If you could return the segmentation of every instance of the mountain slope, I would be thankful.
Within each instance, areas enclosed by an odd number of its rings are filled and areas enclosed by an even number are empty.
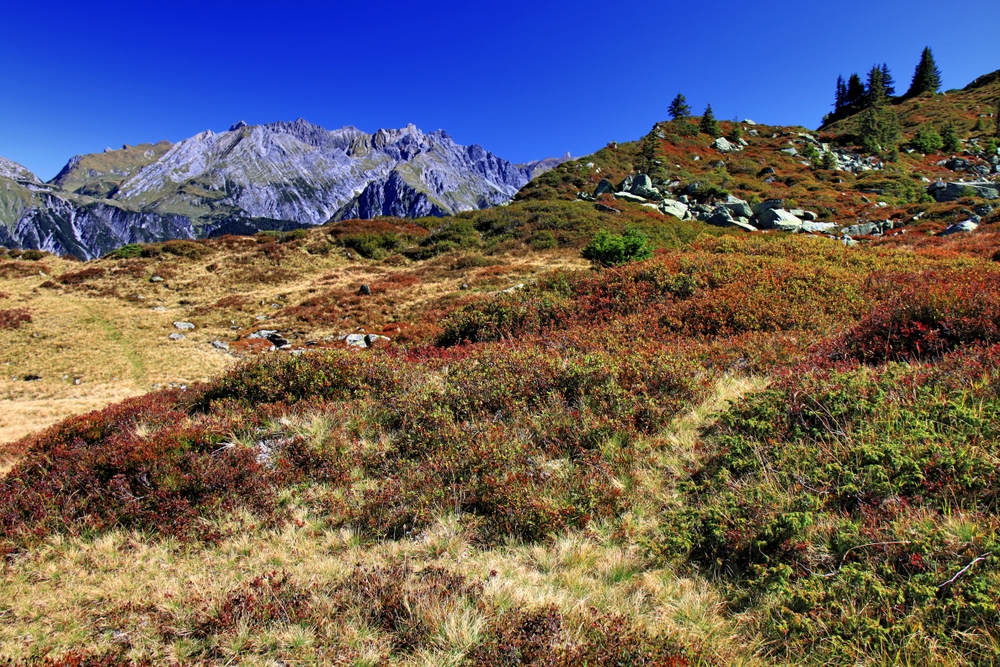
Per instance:
[[[135,211],[117,202],[64,192],[54,185],[45,184],[24,167],[0,157],[0,244],[10,247],[32,248],[89,259],[126,244],[158,241],[165,239],[192,238],[194,232],[189,221],[178,215]]]
[[[978,78],[961,90],[951,90],[941,94],[926,94],[907,100],[896,100],[894,106],[905,134],[912,136],[921,125],[930,125],[940,130],[946,123],[952,123],[961,138],[970,138],[995,135],[997,106],[1000,99],[1000,70]],[[859,113],[820,128],[824,132],[840,135],[857,133]]]
[[[383,215],[415,217],[481,209],[509,201],[529,179],[530,169],[521,169],[477,146],[461,147],[442,131],[426,134],[411,125],[399,130],[380,130],[371,136],[352,127],[329,131],[300,119],[291,123],[281,122],[257,126],[238,123],[222,134],[207,131],[171,147],[166,153],[123,181],[111,195],[113,199],[138,210],[189,216],[198,232],[205,235],[234,221],[260,219],[295,222],[301,225],[321,224],[332,219],[367,218]]]
[[[158,159],[173,146],[169,141],[162,141],[156,144],[143,144],[136,146],[124,146],[119,150],[106,149],[104,153],[74,156],[51,182],[66,191],[101,198],[111,196],[123,181],[136,173],[142,168]]]

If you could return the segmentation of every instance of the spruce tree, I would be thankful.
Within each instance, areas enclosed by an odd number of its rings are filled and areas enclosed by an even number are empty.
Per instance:
[[[683,119],[691,115],[691,107],[686,102],[686,97],[682,94],[678,93],[678,94],[671,103],[668,109],[669,114],[673,120]]]
[[[702,116],[699,126],[700,131],[713,137],[717,138],[722,135],[721,129],[710,104],[708,104],[705,111]]]
[[[848,93],[847,85],[842,75],[839,75],[836,86],[835,113],[840,111],[847,105]]]
[[[873,65],[868,74],[868,80],[866,88],[863,107],[870,108],[883,105],[886,101],[883,73],[882,69],[877,65]]]
[[[881,71],[882,73],[882,82],[886,98],[890,99],[894,97],[896,93],[895,88],[895,82],[886,63],[883,63]]]
[[[904,97],[909,98],[915,97],[928,92],[937,93],[941,86],[941,73],[936,65],[930,47],[925,47],[919,63],[916,68],[910,88]]]
[[[994,117],[995,119],[996,127],[995,136],[1000,139],[1000,98],[998,98],[997,103],[997,109],[996,113]]]
[[[859,136],[861,145],[867,152],[891,155],[896,151],[901,137],[901,128],[898,116],[892,106],[887,103],[882,84],[882,73],[880,67],[874,66],[869,75],[869,88],[865,96],[865,108],[859,118]]]
[[[961,143],[956,129],[953,123],[950,122],[942,128],[941,135],[943,143],[943,150],[950,153],[957,152],[961,147]]]
[[[865,94],[865,87],[860,77],[856,72],[850,76],[847,87],[847,106],[853,106],[861,102]]]

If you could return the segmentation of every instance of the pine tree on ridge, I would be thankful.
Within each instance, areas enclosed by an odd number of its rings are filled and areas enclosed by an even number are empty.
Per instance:
[[[676,120],[685,118],[691,115],[691,107],[687,104],[685,96],[682,94],[678,93],[668,108],[668,112],[672,119],[672,120]]]
[[[925,47],[922,54],[921,59],[916,68],[910,88],[904,97],[906,99],[912,98],[928,92],[937,93],[941,87],[941,73],[935,63],[930,47]]]

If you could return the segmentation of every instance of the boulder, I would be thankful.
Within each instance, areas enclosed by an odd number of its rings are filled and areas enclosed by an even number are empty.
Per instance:
[[[597,186],[593,194],[596,198],[597,197],[603,194],[611,194],[615,192],[615,189],[612,183],[606,179],[602,179]]]
[[[160,283],[164,282],[164,280],[161,276],[157,275],[154,275],[148,280],[152,283]]]
[[[949,183],[939,181],[928,186],[928,193],[939,202],[952,202],[967,196],[981,197],[987,199],[995,199],[1000,198],[1000,185],[986,181]]]
[[[732,143],[724,137],[719,137],[713,142],[712,147],[724,154],[728,153],[737,152],[741,149],[739,146]]]
[[[773,209],[781,209],[784,205],[784,200],[780,199],[770,199],[761,202],[753,206],[754,217],[762,215],[765,211]]]
[[[688,215],[688,206],[681,202],[670,199],[664,199],[660,204],[660,210],[666,215],[672,216],[682,220]]]
[[[178,341],[183,340],[187,337],[182,334],[178,333],[173,333],[168,336],[168,338],[172,341]]]
[[[632,194],[648,200],[661,200],[662,196],[653,184],[651,178],[645,174],[639,174],[634,177],[632,185],[629,191]]]
[[[831,231],[839,226],[837,223],[829,222],[825,222],[803,221],[800,231],[807,233],[823,233]]]
[[[958,233],[966,233],[974,231],[978,228],[978,224],[972,220],[967,220],[948,227],[939,234],[939,236],[946,236]]]
[[[731,211],[734,217],[752,218],[754,214],[751,206],[744,200],[729,195],[724,205],[727,208]]]
[[[790,156],[798,156],[799,154],[796,148],[794,147],[788,147],[790,148],[782,149],[781,152]]]
[[[771,208],[765,210],[759,214],[759,220],[760,228],[765,229],[774,229],[780,231],[799,231],[802,226],[802,221],[791,213],[783,209],[777,208]]]
[[[713,212],[705,221],[708,224],[721,227],[738,227],[747,231],[757,231],[757,228],[750,224],[750,221],[744,217],[734,217],[729,209],[725,206],[719,206]]]
[[[216,340],[212,342],[212,346],[216,349],[227,351],[229,350],[229,344],[226,342],[220,340]]]
[[[616,192],[629,192],[631,189],[635,179],[634,175],[629,175],[621,182],[617,188]]]
[[[195,324],[188,322],[182,322],[178,321],[173,323],[174,327],[182,331],[187,330],[191,330],[195,329]]]
[[[619,214],[620,212],[619,210],[601,203],[595,203],[595,209],[600,212]]]
[[[894,223],[891,221],[885,221],[881,222],[877,222],[861,223],[841,229],[841,232],[848,236],[855,236],[874,235],[881,234],[894,228]]]
[[[371,287],[367,284],[362,284],[358,291],[358,295],[362,295],[366,296],[371,295]]]
[[[634,203],[645,203],[648,201],[646,198],[633,194],[629,192],[618,192],[613,195],[617,199]]]

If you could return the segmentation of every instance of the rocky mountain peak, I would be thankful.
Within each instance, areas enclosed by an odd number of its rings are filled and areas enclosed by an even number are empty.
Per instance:
[[[41,185],[41,181],[31,172],[26,168],[19,164],[10,160],[0,157],[0,178],[5,178],[21,182],[26,182]]]

